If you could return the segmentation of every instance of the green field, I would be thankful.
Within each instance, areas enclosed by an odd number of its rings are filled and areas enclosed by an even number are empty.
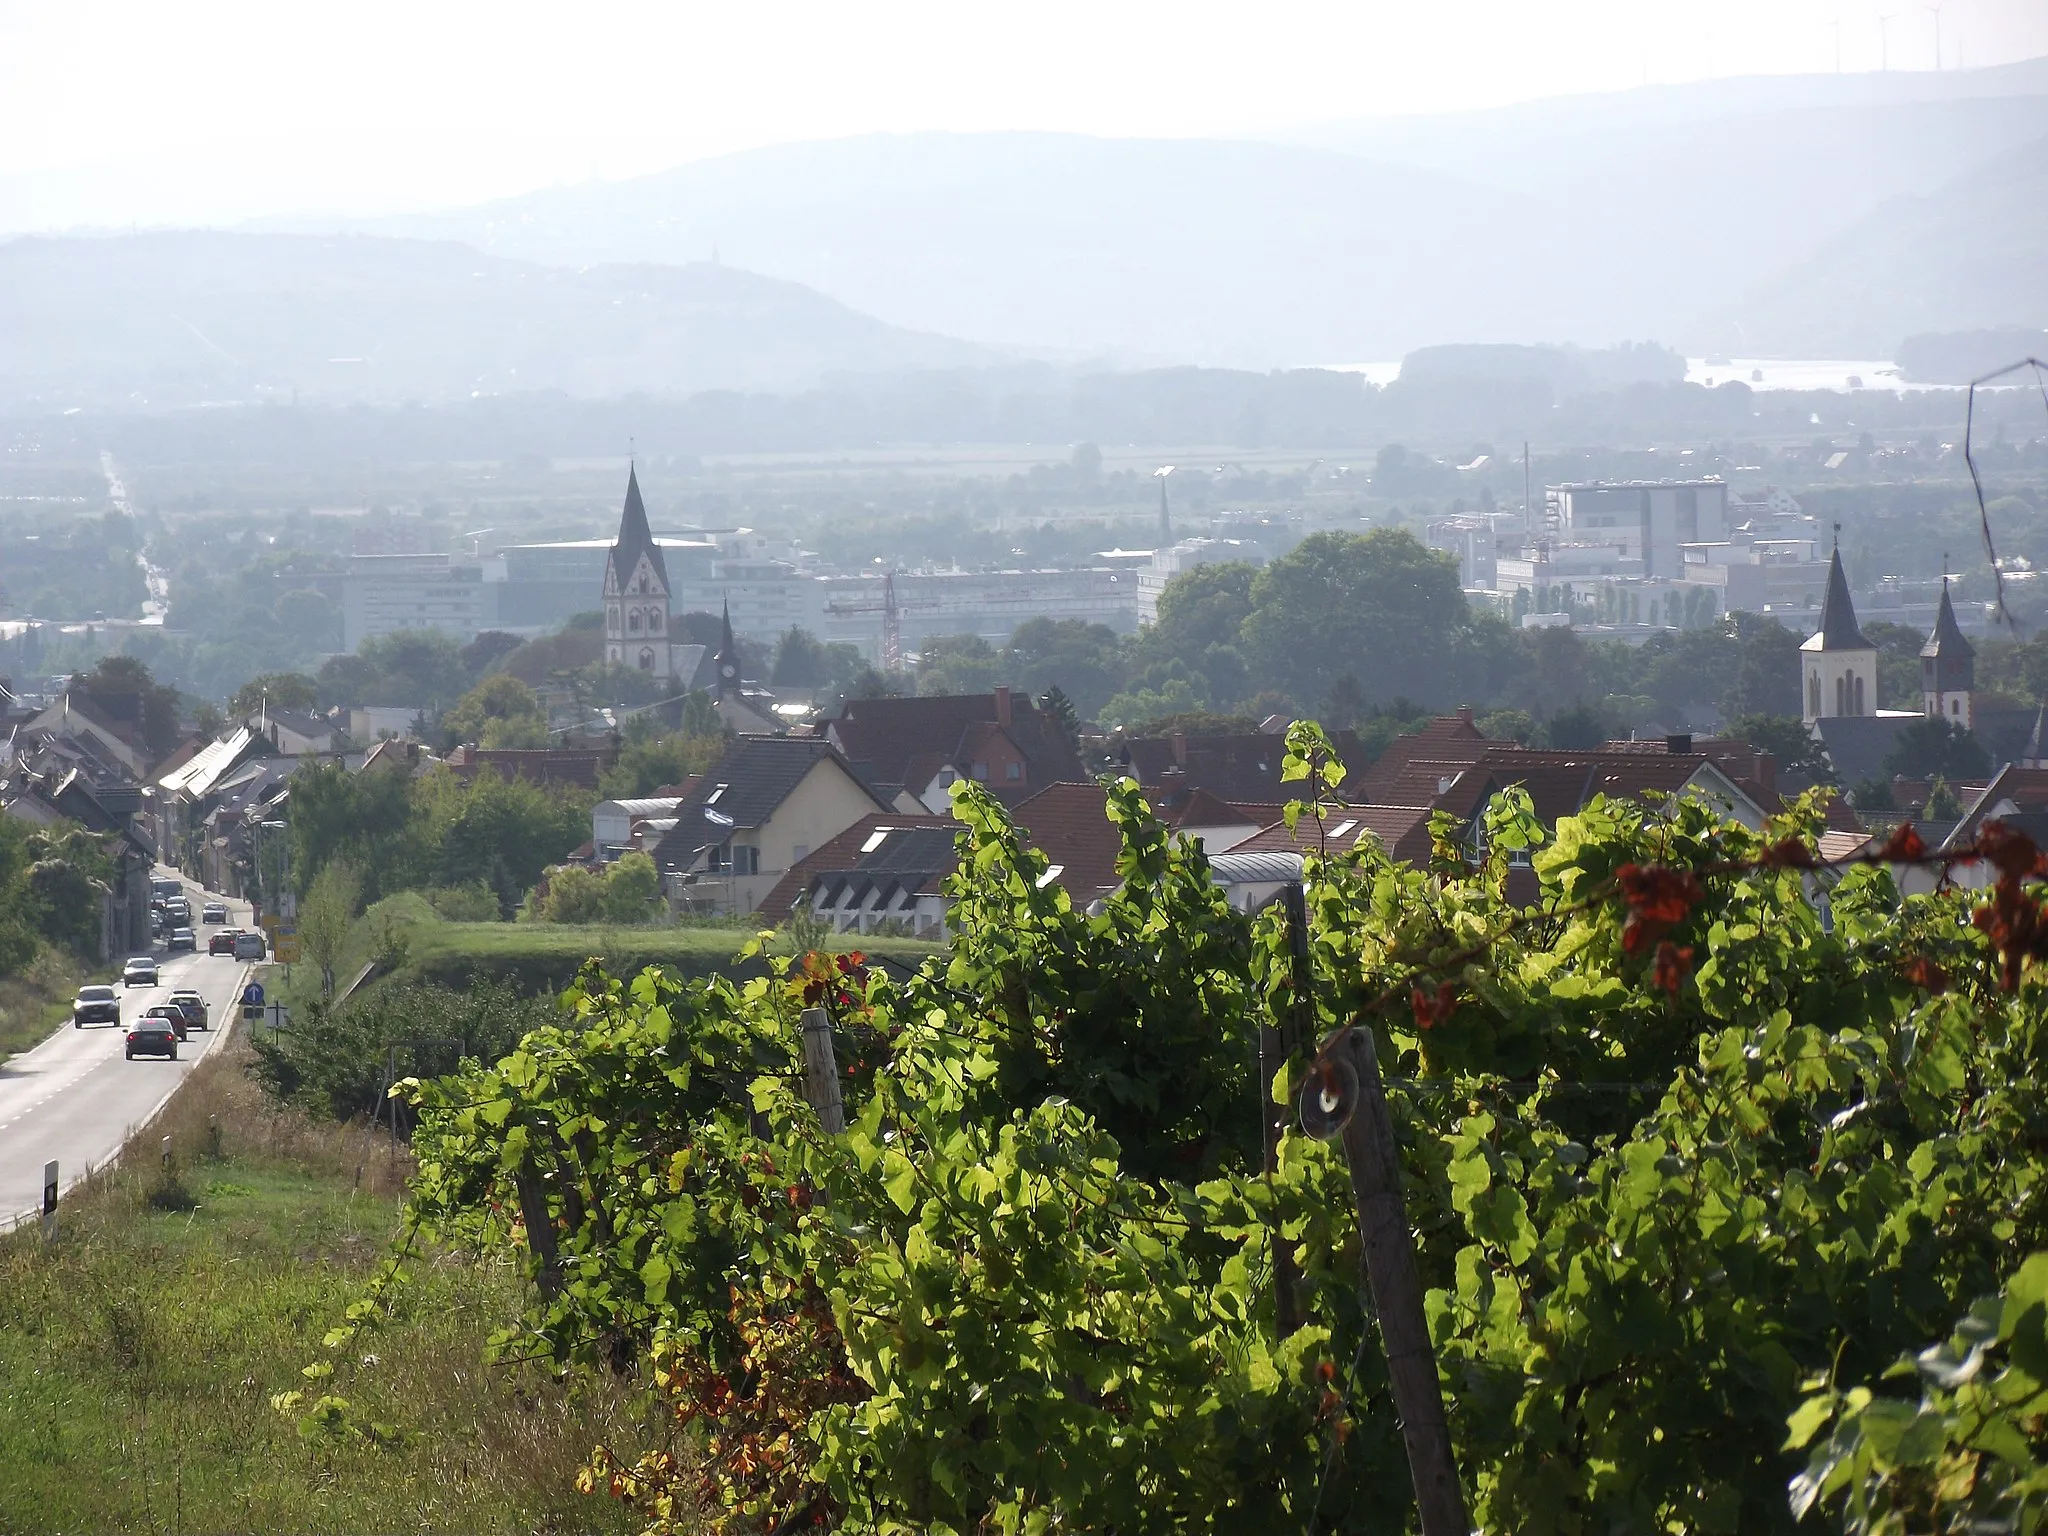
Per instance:
[[[402,979],[460,988],[478,976],[498,977],[527,994],[558,992],[569,985],[585,961],[596,956],[613,975],[631,975],[649,965],[662,965],[687,978],[762,974],[760,961],[738,962],[736,956],[757,930],[749,924],[674,924],[634,926],[444,921],[418,896],[407,893],[378,902],[358,923],[345,963],[336,968],[337,985],[344,988],[366,960],[382,955],[395,961],[388,973]],[[842,936],[831,941],[833,950],[857,950],[913,968],[936,950],[930,943],[894,938]],[[317,996],[318,976],[309,965],[294,966],[288,991],[300,1001]]]
[[[244,1053],[234,1050],[200,1067],[160,1124],[137,1139],[135,1154],[66,1204],[59,1242],[47,1247],[33,1230],[0,1239],[0,1530],[9,1533],[443,1532],[460,1533],[612,1532],[634,1527],[611,1499],[577,1495],[571,1482],[582,1458],[599,1439],[645,1440],[627,1391],[603,1384],[571,1394],[533,1370],[514,1373],[482,1364],[484,1339],[518,1302],[515,1276],[443,1253],[416,1265],[392,1326],[365,1336],[322,1389],[339,1393],[394,1432],[390,1446],[311,1442],[268,1399],[292,1387],[388,1248],[404,1169],[386,1141],[268,1109],[243,1072]],[[197,1205],[165,1196],[155,1151],[164,1130],[173,1134],[179,1184]]]

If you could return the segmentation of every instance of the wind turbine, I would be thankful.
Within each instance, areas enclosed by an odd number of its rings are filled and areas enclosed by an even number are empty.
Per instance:
[[[1895,19],[1896,13],[1878,15],[1877,20],[1880,28],[1881,48],[1881,71],[1888,71],[1888,27],[1891,20]]]
[[[1941,38],[1941,15],[1944,5],[1938,4],[1921,7],[1934,18],[1934,46],[1936,71],[1938,72],[1943,68]]]

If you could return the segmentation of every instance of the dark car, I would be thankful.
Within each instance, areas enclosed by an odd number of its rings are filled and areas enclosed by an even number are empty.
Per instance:
[[[220,955],[234,955],[236,941],[242,930],[230,928],[210,935],[208,942],[208,952],[209,956]]]
[[[171,951],[193,951],[196,947],[196,940],[193,928],[181,926],[172,929],[166,942],[166,950]]]
[[[126,1057],[131,1060],[139,1054],[168,1056],[174,1062],[178,1057],[179,1035],[171,1019],[153,1015],[140,1019],[128,1032],[126,1038]]]
[[[111,1023],[118,1025],[121,1021],[120,1001],[115,989],[107,985],[87,985],[79,988],[74,1002],[73,1017],[74,1027],[81,1027],[87,1023]]]
[[[189,1021],[184,1009],[174,1004],[165,1003],[151,1006],[144,1014],[144,1020],[155,1018],[163,1020],[171,1025],[179,1040],[188,1039]]]
[[[178,989],[171,994],[171,1004],[180,1008],[185,1014],[188,1024],[203,1029],[210,1029],[208,1007],[199,993],[190,989]]]

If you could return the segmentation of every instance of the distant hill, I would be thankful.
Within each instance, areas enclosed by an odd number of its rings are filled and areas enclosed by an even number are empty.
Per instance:
[[[1894,356],[1903,378],[1912,383],[1966,384],[2029,357],[2048,360],[2048,329],[2009,326],[1982,330],[1920,334],[1906,337]]]
[[[1727,314],[1726,337],[1769,336],[1783,349],[1818,356],[1889,356],[1905,336],[1928,332],[2048,326],[2048,136],[1975,167],[1930,194],[1894,197],[1783,275],[1761,286]]]
[[[391,402],[546,389],[589,397],[727,390],[786,392],[812,387],[835,375],[985,365],[1002,357],[991,349],[890,326],[800,285],[706,262],[681,267],[603,265],[571,271],[488,256],[458,244],[373,237],[196,232],[98,238],[22,238],[0,243],[0,406],[98,404],[161,406],[259,398]]]
[[[620,182],[552,190],[469,209],[355,225],[387,233],[461,240],[501,255],[552,262],[725,259],[809,285],[892,323],[1057,355],[1128,362],[1187,361],[1250,367],[1384,360],[1440,342],[1572,342],[1589,347],[1648,337],[1702,352],[1731,344],[1724,323],[1761,286],[1811,258],[1894,196],[1930,195],[1961,172],[2048,134],[2048,60],[1993,70],[1736,80],[1532,102],[1500,110],[1305,126],[1281,142],[1121,140],[1025,133],[885,135],[763,148]],[[1784,352],[1802,332],[1748,333],[1754,350]]]

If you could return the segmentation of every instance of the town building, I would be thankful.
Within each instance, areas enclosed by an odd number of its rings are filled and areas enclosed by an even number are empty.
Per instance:
[[[1053,782],[1086,780],[1087,775],[1063,724],[1005,685],[988,694],[845,700],[837,716],[821,722],[814,730],[838,750],[886,805],[944,815],[950,810],[952,784],[964,778],[982,784],[998,799],[1013,806]]]
[[[1691,481],[1595,482],[1546,487],[1540,527],[1530,530],[1540,542],[1609,545],[1621,558],[1634,562],[1636,575],[1675,578],[1683,576],[1682,545],[1724,539],[1727,527],[1728,487],[1718,477]]]
[[[388,555],[359,555],[351,558],[342,584],[343,650],[354,653],[366,639],[406,631],[437,631],[463,644],[496,624],[495,584],[486,584],[484,563],[458,560],[445,553]]]
[[[1831,555],[1819,628],[1802,644],[1803,692],[1803,722],[1811,728],[1824,719],[1844,717],[1871,717],[1878,714],[1876,649],[1860,631],[1838,548]]]
[[[1960,630],[1945,579],[1935,626],[1920,652],[1924,713],[1930,718],[1942,718],[1967,730],[1975,728],[1974,691],[1974,648]]]

